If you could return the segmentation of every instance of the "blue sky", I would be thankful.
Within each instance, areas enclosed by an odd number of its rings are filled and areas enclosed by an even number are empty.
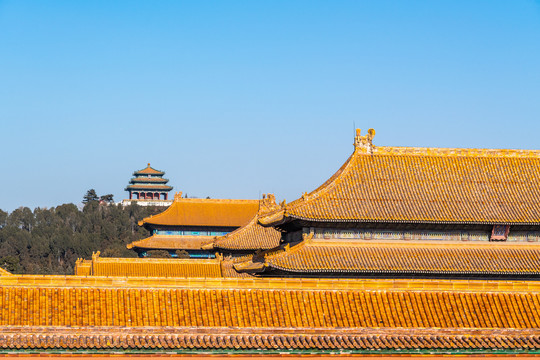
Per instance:
[[[540,1],[456,1],[290,1],[0,1],[0,149],[2,168],[0,179],[0,209],[11,211],[19,206],[48,207],[70,202],[79,203],[87,189],[95,188],[99,194],[114,193],[116,201],[126,197],[124,190],[133,172],[149,163],[165,172],[172,186],[190,196],[221,198],[258,198],[260,193],[274,192],[278,198],[290,201],[322,184],[350,156],[355,127],[376,129],[375,145],[510,148],[540,149]]]

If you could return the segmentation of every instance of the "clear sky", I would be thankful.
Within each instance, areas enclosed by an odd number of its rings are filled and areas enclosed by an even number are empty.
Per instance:
[[[540,2],[531,0],[321,1],[312,0],[254,1],[10,1],[0,0],[0,209],[11,211],[19,206],[48,207],[70,202],[79,203],[87,190],[94,187],[99,194],[114,193],[116,201],[126,197],[124,190],[133,172],[149,163],[165,172],[175,190],[199,197],[228,198],[258,198],[261,193],[274,192],[277,198],[290,201],[322,184],[351,154],[355,127],[376,129],[375,145],[540,149]]]

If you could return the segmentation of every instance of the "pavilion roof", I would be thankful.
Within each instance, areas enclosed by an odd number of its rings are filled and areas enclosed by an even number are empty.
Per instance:
[[[130,181],[130,183],[134,184],[141,183],[166,183],[170,180],[160,177],[154,177],[141,176],[133,178]]]
[[[388,280],[248,279],[203,279],[58,276],[24,276],[0,276],[0,350],[26,349],[30,351],[101,350],[105,351],[184,350],[206,352],[215,350],[232,351],[261,350],[281,353],[303,349],[309,352],[371,351],[375,353],[385,350],[402,353],[422,349],[440,353],[458,352],[468,349],[486,352],[501,351],[535,351],[540,349],[540,286],[539,282],[483,281],[459,280],[448,281]]]
[[[155,169],[150,166],[150,163],[148,163],[146,168],[136,171],[132,174],[135,176],[146,175],[153,175],[162,176],[166,173],[165,172],[158,170]]]
[[[139,222],[139,226],[148,225],[179,226],[202,226],[225,227],[239,227],[248,223],[257,212],[259,208],[259,200],[216,199],[204,199],[182,198],[182,192],[176,194],[173,203],[163,212],[159,214],[145,218]]]
[[[157,184],[142,184],[139,183],[135,184],[131,184],[126,187],[126,190],[141,190],[160,191],[169,191],[173,189],[173,187],[167,185]]]
[[[331,239],[316,239],[306,236],[304,240],[295,246],[285,245],[249,260],[234,265],[237,271],[259,272],[265,269],[276,269],[293,273],[342,273],[419,275],[426,276],[463,276],[540,276],[540,244],[483,243],[453,242],[445,241],[431,242],[355,240]]]
[[[540,225],[540,150],[518,150],[396,147],[381,147],[371,144],[375,132],[371,130],[366,137],[357,132],[354,152],[340,169],[328,180],[317,189],[288,204],[259,220],[264,225],[277,225],[297,219],[316,222],[376,222],[470,224]]]

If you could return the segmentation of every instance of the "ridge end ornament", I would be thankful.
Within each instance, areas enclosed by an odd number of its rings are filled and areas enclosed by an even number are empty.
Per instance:
[[[373,139],[376,133],[374,129],[370,128],[367,133],[366,135],[362,136],[361,133],[361,129],[356,129],[356,134],[354,142],[355,149],[359,149],[369,153],[372,154],[373,150]]]

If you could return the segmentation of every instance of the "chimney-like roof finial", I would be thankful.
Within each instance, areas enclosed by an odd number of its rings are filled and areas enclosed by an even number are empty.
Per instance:
[[[372,154],[373,144],[372,142],[375,135],[375,130],[371,128],[370,128],[367,135],[363,136],[361,134],[361,129],[356,129],[356,134],[355,138],[354,145],[356,149],[361,149]]]

